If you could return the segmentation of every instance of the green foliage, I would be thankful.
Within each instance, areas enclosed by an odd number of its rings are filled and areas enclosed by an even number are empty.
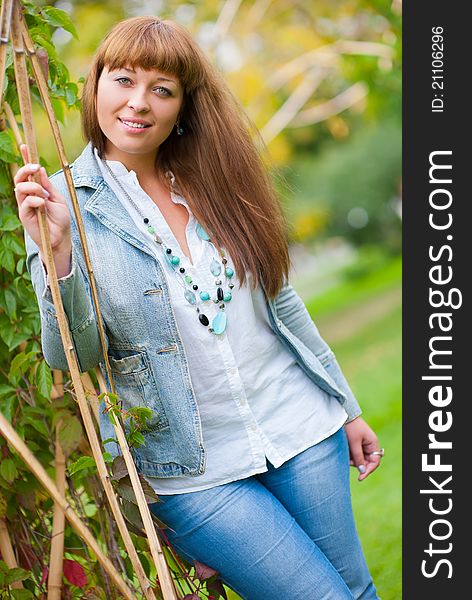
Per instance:
[[[34,598],[33,594],[29,590],[23,589],[14,589],[11,587],[14,583],[23,581],[29,577],[29,572],[21,568],[9,568],[4,561],[0,560],[0,598],[20,600],[26,600]]]
[[[298,192],[297,204],[290,204],[287,208],[295,225],[295,235],[301,216],[324,211],[327,215],[323,234],[328,237],[335,235],[344,237],[356,244],[379,244],[393,251],[399,251],[401,242],[400,236],[401,222],[395,210],[395,202],[399,202],[401,174],[401,125],[395,121],[381,121],[374,126],[361,129],[342,142],[326,144],[316,160],[310,155],[298,158],[291,167],[286,178]],[[365,222],[356,223],[351,214],[352,209],[364,211],[360,214],[365,216]],[[320,236],[320,230],[315,227],[306,239]]]

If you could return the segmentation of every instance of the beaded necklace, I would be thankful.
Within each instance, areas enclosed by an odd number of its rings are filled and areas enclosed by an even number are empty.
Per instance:
[[[215,278],[216,295],[212,298],[210,292],[202,289],[186,271],[185,267],[180,265],[181,259],[171,248],[166,245],[162,239],[156,232],[150,221],[149,217],[145,216],[118,179],[106,160],[102,161],[113,179],[140,216],[154,242],[162,249],[166,262],[177,277],[180,284],[183,288],[185,300],[196,309],[199,321],[203,326],[207,327],[209,332],[219,336],[225,331],[227,324],[226,303],[231,302],[234,285],[231,280],[235,271],[228,265],[228,261],[223,250],[219,252],[202,226],[197,221],[196,232],[199,238],[207,242],[213,247],[214,255],[208,268]],[[210,322],[208,317],[199,306],[208,305],[211,300],[220,309]],[[224,291],[221,277],[223,273],[228,290]]]

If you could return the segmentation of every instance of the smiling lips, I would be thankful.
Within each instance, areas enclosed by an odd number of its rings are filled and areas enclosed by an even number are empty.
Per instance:
[[[151,126],[151,124],[145,121],[138,119],[133,118],[128,119],[118,118],[119,121],[129,130],[131,129],[135,131],[142,130],[147,128]]]

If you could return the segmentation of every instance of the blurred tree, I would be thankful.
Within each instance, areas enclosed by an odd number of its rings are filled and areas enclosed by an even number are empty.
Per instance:
[[[397,188],[400,177],[401,55],[401,2],[397,0],[320,0],[316,4],[309,0],[211,0],[182,2],[177,0],[105,0],[98,2],[83,0],[57,0],[54,4],[70,13],[79,32],[79,41],[60,29],[55,32],[54,42],[71,73],[78,78],[86,75],[90,58],[104,34],[120,19],[141,14],[154,14],[179,21],[186,26],[211,57],[259,130],[267,146],[272,165],[297,172],[301,160],[303,172],[314,170],[319,176],[309,177],[311,193],[303,192],[303,206],[310,197],[310,205],[303,214],[296,211],[294,239],[305,240],[324,231],[345,235],[358,244],[380,238],[393,228],[386,238],[397,239],[398,223],[389,212],[389,203]],[[79,116],[74,112],[64,115],[63,134],[71,159],[81,152],[82,145]],[[371,178],[365,168],[348,176],[349,186],[340,192],[338,167],[344,174],[356,155],[365,156],[369,145],[368,139],[384,141],[387,147],[377,145],[369,157]],[[55,168],[57,161],[47,141],[48,126],[45,118],[42,152]],[[301,203],[296,193],[286,199],[287,208]],[[379,174],[389,172],[388,184]],[[365,207],[360,199],[372,198]],[[370,133],[363,136],[360,131],[367,127]],[[390,131],[390,138],[381,131]]]

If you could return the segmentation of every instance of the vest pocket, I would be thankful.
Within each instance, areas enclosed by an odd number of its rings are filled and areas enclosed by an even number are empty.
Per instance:
[[[143,350],[116,348],[109,348],[109,355],[110,366],[118,398],[121,402],[124,412],[134,407],[145,407],[150,409],[153,414],[147,421],[147,426],[141,429],[142,433],[159,431],[168,427],[169,425],[153,374],[150,365],[147,353]],[[125,418],[125,429],[127,429],[127,421]]]

